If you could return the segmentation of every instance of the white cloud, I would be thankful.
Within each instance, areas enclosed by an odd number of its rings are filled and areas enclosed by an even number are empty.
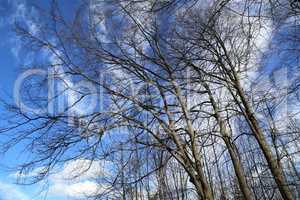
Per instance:
[[[94,179],[98,177],[106,177],[110,174],[107,170],[109,162],[103,161],[92,161],[84,159],[78,159],[65,163],[62,169],[49,177],[50,184],[49,191],[50,196],[60,197],[83,198],[87,196],[92,196],[100,193],[105,191],[109,186],[101,184],[95,182]]]
[[[80,182],[71,184],[63,183],[56,183],[51,186],[49,190],[49,195],[54,196],[64,197],[79,198],[83,198],[88,196],[92,196],[96,194],[98,194],[105,191],[108,187],[105,185],[100,185],[92,181],[84,181]]]
[[[15,21],[20,22],[26,26],[30,32],[31,34],[36,35],[38,31],[39,30],[38,25],[33,19],[37,19],[37,14],[36,10],[32,7],[28,7],[25,0],[17,0],[15,1],[10,1],[10,5],[13,11],[7,18],[6,21],[9,23],[5,25],[13,27]],[[21,46],[22,47],[20,39],[15,35],[13,34],[8,42],[10,42],[9,43],[11,47],[11,51],[17,59],[18,58],[20,57]]]
[[[92,196],[96,194],[102,193],[108,189],[108,185],[96,183],[94,178],[105,177],[110,176],[109,170],[111,163],[108,161],[93,161],[85,159],[78,159],[67,162],[60,168],[54,169],[54,173],[50,175],[46,181],[49,186],[47,194],[52,197],[60,197],[79,198],[83,198],[87,196]],[[18,178],[32,178],[36,176],[40,173],[43,173],[44,169],[43,167],[35,168],[32,172],[25,174],[19,174],[21,173],[12,174],[11,177]],[[20,199],[16,198],[19,200],[24,200]],[[1,189],[1,183],[0,186]]]
[[[0,199],[3,200],[29,200],[29,197],[25,194],[23,192],[19,191],[16,185],[0,182]]]
[[[70,180],[72,182],[76,181],[80,181],[90,179],[101,176],[109,176],[109,172],[104,168],[108,167],[109,163],[110,162],[102,161],[92,161],[84,159],[79,159],[77,160],[73,160],[68,162],[64,164],[64,166],[61,171],[58,172],[51,176],[50,179],[56,182],[61,181],[65,182],[66,181]]]

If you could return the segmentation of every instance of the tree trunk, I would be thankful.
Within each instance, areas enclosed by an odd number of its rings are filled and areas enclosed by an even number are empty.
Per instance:
[[[276,158],[273,154],[259,125],[256,118],[253,113],[247,100],[246,99],[243,89],[241,87],[238,78],[235,82],[236,89],[244,107],[244,114],[249,125],[251,129],[254,134],[257,141],[265,157],[271,172],[274,177],[276,183],[283,198],[283,199],[288,200],[292,200],[293,198],[292,194],[288,186],[288,184],[284,176],[284,174],[283,170],[279,164],[278,163]],[[236,74],[235,77],[237,77]]]
[[[239,185],[240,190],[242,191],[243,197],[247,200],[252,200],[251,192],[247,184],[243,168],[240,161],[239,157],[234,147],[234,145],[230,139],[230,137],[226,129],[224,122],[221,118],[220,114],[219,113],[219,108],[213,96],[209,87],[206,83],[203,83],[203,85],[207,91],[209,96],[210,101],[214,110],[215,117],[220,129],[220,132],[227,148],[229,152],[231,160],[233,164],[235,173],[237,177]]]
[[[253,200],[250,189],[247,184],[243,168],[242,167],[239,157],[232,143],[228,137],[227,137],[223,139],[229,152],[234,168],[235,173],[237,177],[240,188],[245,200]]]

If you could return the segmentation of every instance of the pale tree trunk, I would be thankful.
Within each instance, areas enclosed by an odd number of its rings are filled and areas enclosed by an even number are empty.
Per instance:
[[[265,157],[271,172],[274,177],[276,183],[282,196],[285,200],[292,200],[293,196],[290,190],[282,168],[277,161],[276,156],[273,155],[272,151],[267,142],[263,132],[259,125],[257,120],[251,108],[249,103],[246,99],[246,97],[235,72],[234,73],[235,79],[236,79],[234,83],[237,90],[238,95],[244,108],[243,112],[246,119],[263,153]]]
[[[224,180],[223,180],[219,165],[219,162],[217,161],[216,164],[217,171],[219,180],[220,181],[221,193],[221,199],[225,200],[229,199],[227,197],[227,195],[225,191]],[[215,147],[214,145],[212,146],[215,160],[217,160],[217,157]]]
[[[225,143],[231,158],[234,168],[235,173],[237,177],[240,188],[245,200],[253,200],[251,192],[246,180],[244,171],[240,161],[239,156],[236,151],[234,146],[230,139],[230,138],[226,137],[228,138],[224,138],[224,141]]]
[[[221,119],[219,108],[215,100],[209,87],[206,83],[203,83],[203,85],[207,91],[211,103],[214,110],[215,117],[217,122],[219,126],[220,132],[227,148],[232,162],[234,167],[234,170],[238,180],[239,186],[245,200],[252,200],[252,197],[250,188],[248,187],[243,168],[240,161],[239,156],[230,138],[230,137],[223,120]]]
[[[182,158],[180,162],[189,176],[190,180],[190,181],[194,186],[199,198],[199,200],[212,200],[214,199],[210,188],[208,183],[206,179],[202,170],[202,169],[195,170],[193,166],[189,163],[191,163],[189,159],[185,158]]]
[[[232,96],[239,107],[243,113],[249,126],[252,131],[267,162],[270,170],[273,176],[281,194],[284,199],[288,200],[292,200],[293,198],[292,194],[288,186],[287,180],[285,178],[284,173],[282,168],[277,161],[276,156],[273,155],[272,151],[267,142],[263,132],[253,111],[250,104],[247,99],[243,89],[240,82],[239,76],[234,65],[231,63],[231,59],[227,51],[226,46],[220,37],[216,35],[216,39],[223,51],[224,51],[222,55],[218,55],[220,59],[219,60],[220,67],[224,72],[227,79],[227,87]],[[225,56],[226,62],[230,66],[230,71],[226,66],[226,64],[222,61]],[[233,90],[232,85],[234,88]]]
[[[196,143],[196,132],[194,129],[190,116],[186,99],[183,97],[181,89],[174,80],[171,74],[170,74],[172,86],[174,87],[176,97],[178,100],[181,109],[183,114],[183,118],[184,118],[186,122],[187,130],[189,136],[191,140],[191,147],[190,147],[193,158],[194,161],[190,160],[187,152],[185,150],[184,154],[186,157],[186,162],[187,160],[190,164],[189,168],[190,167],[192,166],[195,170],[195,176],[190,176],[192,181],[198,191],[199,189],[199,193],[202,193],[202,196],[201,196],[203,200],[213,200],[213,196],[212,191],[203,171],[202,159],[201,158],[199,154],[200,152],[198,147]]]

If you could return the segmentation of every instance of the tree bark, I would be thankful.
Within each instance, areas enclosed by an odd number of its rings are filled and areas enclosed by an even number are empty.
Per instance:
[[[210,101],[214,110],[215,117],[220,129],[220,132],[227,148],[232,162],[234,167],[234,170],[238,180],[239,186],[245,200],[250,200],[254,199],[252,197],[250,188],[248,187],[243,168],[240,161],[239,156],[230,138],[229,134],[226,129],[224,122],[221,118],[220,114],[219,113],[219,109],[217,104],[208,85],[204,82],[203,85],[207,91],[209,96]]]
[[[278,163],[276,158],[273,154],[267,142],[262,130],[259,125],[257,120],[253,112],[250,107],[249,103],[246,99],[244,92],[241,86],[236,74],[234,74],[236,79],[235,84],[236,89],[239,96],[244,107],[244,115],[262,151],[268,164],[268,165],[278,187],[283,199],[288,200],[292,200],[293,198],[292,194],[288,186],[288,184],[285,178],[284,173],[282,168]]]

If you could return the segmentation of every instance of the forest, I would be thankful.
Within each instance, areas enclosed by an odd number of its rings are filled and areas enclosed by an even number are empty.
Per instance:
[[[0,100],[5,110],[1,115],[0,132],[3,138],[0,146],[1,152],[6,153],[20,144],[29,154],[28,158],[16,166],[19,184],[38,185],[54,177],[58,168],[64,167],[70,171],[66,178],[71,182],[87,177],[91,185],[86,185],[78,199],[119,200],[285,200],[300,199],[300,54],[300,0],[90,0],[74,1],[73,6],[64,6],[65,1],[52,0],[46,5],[35,4],[38,18],[32,16],[34,25],[21,21],[14,21],[14,31],[26,52],[31,55],[31,59],[20,67],[19,75],[15,82],[12,101]]]

